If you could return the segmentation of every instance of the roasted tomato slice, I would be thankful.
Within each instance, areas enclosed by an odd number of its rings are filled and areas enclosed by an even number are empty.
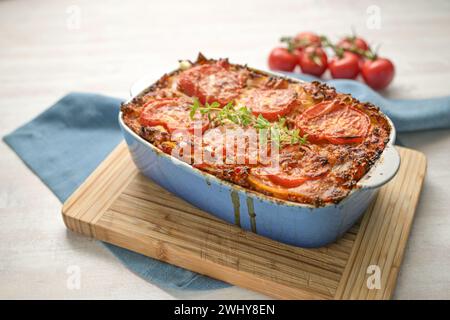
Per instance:
[[[297,100],[298,95],[296,91],[291,89],[250,89],[243,94],[237,101],[237,103],[251,109],[253,114],[257,116],[261,114],[265,118],[270,121],[274,121],[290,112],[295,104]]]
[[[238,71],[230,70],[229,64],[225,61],[220,61],[214,64],[207,64],[195,66],[181,73],[178,80],[178,86],[180,90],[189,96],[196,97],[204,104],[206,103],[219,102],[222,106],[232,101],[240,94],[240,91],[244,86],[248,76],[247,70]]]
[[[370,125],[370,119],[368,115],[356,108],[340,102],[332,101],[326,101],[313,106],[308,109],[298,116],[296,124],[303,134],[307,134],[310,142],[329,142],[337,144],[361,143],[367,135]]]
[[[187,130],[193,134],[195,126],[198,123],[203,133],[208,128],[209,124],[208,118],[204,115],[203,117],[198,114],[191,120],[190,113],[191,108],[189,101],[178,98],[168,98],[166,99],[155,99],[148,102],[144,107],[139,120],[141,125],[146,126],[156,126],[160,125],[166,128],[170,132],[177,130]]]
[[[318,179],[326,174],[330,171],[331,167],[327,157],[314,151],[307,147],[301,148],[297,145],[286,147],[280,150],[279,161],[279,166],[261,167],[256,167],[251,170],[249,180],[256,188],[268,191],[273,192],[271,185],[274,184],[286,188],[294,188],[299,186],[308,180]],[[265,180],[268,180],[273,183],[265,183]]]

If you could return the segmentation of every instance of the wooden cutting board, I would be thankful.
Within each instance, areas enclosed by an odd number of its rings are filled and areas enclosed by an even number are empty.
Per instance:
[[[402,161],[399,172],[391,182],[384,186],[360,222],[335,243],[319,249],[304,249],[280,243],[243,230],[220,220],[196,208],[166,191],[139,173],[132,160],[125,144],[121,143],[64,204],[62,211],[65,224],[71,230],[179,266],[246,288],[260,292],[276,298],[299,299],[388,299],[392,296],[426,171],[426,158],[422,153],[409,149],[398,147]]]

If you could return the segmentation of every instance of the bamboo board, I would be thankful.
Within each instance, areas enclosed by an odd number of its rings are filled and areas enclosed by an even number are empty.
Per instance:
[[[291,299],[388,299],[392,296],[426,170],[426,158],[421,152],[398,147],[402,161],[399,173],[391,182],[384,186],[360,222],[335,243],[319,249],[302,249],[277,242],[246,231],[218,219],[196,208],[166,191],[139,173],[132,161],[125,143],[121,143],[64,204],[62,211],[65,224],[71,230],[188,269],[246,288],[260,292],[276,298]],[[368,270],[369,266],[378,266],[379,270]],[[367,282],[376,286],[369,290]]]

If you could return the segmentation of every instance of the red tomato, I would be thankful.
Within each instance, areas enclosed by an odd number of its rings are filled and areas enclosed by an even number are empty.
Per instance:
[[[300,59],[300,57],[304,49],[305,48],[301,48],[300,47],[293,49],[294,56],[295,54],[298,58],[296,59]],[[297,62],[298,64],[298,61]]]
[[[364,51],[368,51],[369,47],[367,43],[364,39],[357,37],[347,37],[343,39],[336,45],[339,47],[343,49],[349,50],[350,49],[358,49]]]
[[[243,94],[241,98],[237,100],[238,104],[248,107],[255,116],[261,115],[269,121],[273,121],[277,120],[279,116],[283,116],[291,111],[292,107],[295,105],[297,97],[297,91],[290,89],[250,89]]]
[[[342,103],[331,101],[325,101],[311,107],[298,116],[296,123],[297,127],[302,131],[302,134],[307,134],[310,142],[329,142],[335,144],[359,143],[363,141],[368,132],[370,125],[370,119],[367,114],[356,108]]]
[[[358,65],[359,67],[359,71],[361,72],[365,62],[366,61],[365,58],[361,57],[359,57]]]
[[[393,63],[389,60],[385,58],[377,58],[374,60],[366,60],[363,65],[362,70],[362,75],[366,83],[372,88],[376,90],[380,90],[386,88],[390,84],[394,77],[395,69]]]
[[[278,47],[272,50],[269,56],[268,61],[269,68],[272,70],[292,72],[295,68],[297,64],[298,59],[295,55],[290,52],[285,48]]]
[[[321,45],[321,38],[317,34],[310,32],[300,32],[295,36],[294,41],[297,46],[297,47],[304,48],[309,46],[313,46],[320,47]]]
[[[320,77],[327,69],[327,56],[323,49],[318,47],[307,47],[301,54],[299,60],[299,64],[301,69],[303,73],[309,74]]]
[[[260,188],[265,189],[264,182],[264,178],[268,178],[274,184],[288,188],[294,188],[304,183],[305,181],[317,179],[325,175],[330,171],[331,167],[326,157],[316,153],[307,148],[300,149],[298,145],[293,145],[282,148],[280,151],[280,167],[256,167],[251,170],[251,176],[258,178],[262,178],[262,181],[254,178],[253,180]]]
[[[331,74],[333,78],[337,78],[352,79],[356,78],[360,70],[360,60],[357,54],[345,51],[340,59],[337,55],[330,61],[328,66]]]
[[[199,65],[182,72],[179,77],[178,84],[180,90],[189,96],[194,96],[198,98],[202,104],[216,102],[220,103],[222,106],[232,101],[240,94],[240,90],[244,87],[248,74],[244,71],[237,71],[229,70],[229,64],[225,61],[220,61],[215,64],[209,64]]]
[[[190,114],[190,103],[182,99],[176,98],[168,98],[166,99],[158,99],[152,100],[145,105],[139,120],[140,124],[144,126],[156,126],[160,125],[166,128],[170,132],[177,130],[187,130],[193,134],[194,130],[195,122],[201,120],[201,129],[203,133],[208,128],[209,124],[208,118],[205,116],[201,117],[198,113],[194,119],[191,119]]]

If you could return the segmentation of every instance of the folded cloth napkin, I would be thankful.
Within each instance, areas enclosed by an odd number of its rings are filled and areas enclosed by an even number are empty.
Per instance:
[[[450,128],[450,96],[436,98],[422,99],[388,99],[383,97],[379,94],[363,83],[358,81],[341,79],[335,79],[324,81],[313,76],[303,74],[286,72],[285,75],[307,81],[322,81],[335,88],[338,92],[345,93],[349,93],[359,100],[364,102],[368,101],[379,107],[393,122],[396,128],[397,132],[408,132],[424,130]]]
[[[3,138],[4,140],[56,195],[63,202],[89,175],[122,139],[117,120],[118,113],[121,100],[96,94],[72,93],[64,97],[54,105],[33,120]],[[399,132],[429,129],[450,128],[450,97],[420,100],[392,100],[384,98],[363,84],[352,80],[329,80],[329,84],[341,92],[350,93],[362,101],[369,101],[377,105],[391,117]],[[222,288],[229,285],[224,283],[109,244],[105,244],[108,249],[131,270],[145,279],[162,286],[193,290]],[[306,80],[317,80],[312,77],[296,74],[288,75]]]
[[[64,202],[116,146],[123,139],[117,120],[121,100],[96,94],[72,93],[64,97],[44,112],[34,119],[3,138],[6,143],[10,146],[35,174],[50,188],[60,201]],[[122,262],[132,271],[147,280],[161,286],[182,289],[200,290],[221,288],[229,286],[225,283],[130,251],[110,244],[105,243],[106,247]]]

